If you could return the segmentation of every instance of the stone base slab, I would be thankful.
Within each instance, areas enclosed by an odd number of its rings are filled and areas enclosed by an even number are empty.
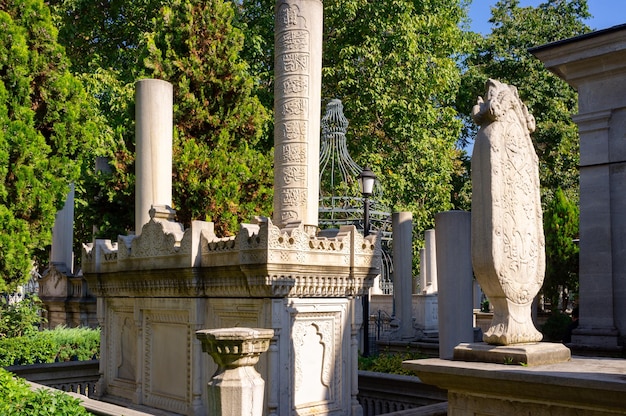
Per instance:
[[[477,362],[468,362],[434,359],[428,359],[405,361],[403,367],[414,371],[422,382],[448,390],[448,416],[552,416],[556,415],[571,416],[610,416],[623,415],[626,408],[626,360],[605,358],[586,358],[574,357],[570,361],[547,365],[528,367]]]
[[[561,343],[538,343],[520,344],[504,346],[491,345],[486,343],[463,343],[458,345],[454,350],[453,359],[457,361],[482,362],[491,363],[533,366],[566,362],[571,359],[571,351]]]

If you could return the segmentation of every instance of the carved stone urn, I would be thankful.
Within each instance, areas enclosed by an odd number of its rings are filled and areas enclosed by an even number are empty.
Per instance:
[[[242,328],[238,327],[196,331],[196,336],[202,343],[203,351],[209,354],[218,365],[218,369],[208,384],[209,414],[225,416],[263,416],[264,381],[254,367],[258,361],[261,354],[269,349],[270,340],[274,335],[273,329]]]
[[[535,342],[542,340],[542,334],[535,328],[531,318],[531,305],[542,285],[545,271],[545,241],[543,231],[538,162],[530,136],[535,127],[534,119],[520,99],[516,88],[490,79],[486,84],[487,90],[485,99],[479,98],[472,112],[473,119],[480,127],[476,138],[471,161],[473,194],[472,199],[472,260],[475,276],[494,308],[494,315],[491,326],[483,335],[483,340],[489,344],[504,345]]]

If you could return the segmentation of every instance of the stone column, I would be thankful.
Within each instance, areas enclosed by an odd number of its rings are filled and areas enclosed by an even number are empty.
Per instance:
[[[274,190],[274,207],[273,222],[281,228],[288,223],[298,221],[302,222],[309,233],[314,234],[318,224],[319,172],[319,143],[320,135],[323,3],[319,0],[276,0],[275,41],[275,117],[274,140],[275,147]]]
[[[413,336],[412,299],[412,212],[394,212],[392,215],[393,238],[394,278],[393,284],[394,290],[394,300],[396,303],[396,314],[399,315],[400,325],[399,330],[401,338],[410,338]]]
[[[626,142],[624,138],[626,134],[626,56],[625,29],[623,25],[537,47],[530,51],[550,70],[578,91],[578,114],[573,116],[574,122],[578,125],[580,137],[580,218],[579,289],[580,323],[572,337],[572,346],[587,351],[596,349],[613,353],[624,349],[618,340],[626,334],[626,257],[626,240],[622,237],[626,231],[626,218],[623,214],[626,209]]]
[[[431,229],[425,231],[425,283],[424,292],[430,294],[438,292],[437,275],[437,260],[436,237],[436,231]]]
[[[462,211],[447,211],[436,214],[435,223],[437,249],[438,291],[439,348],[440,359],[449,359],[453,357],[454,349],[461,342],[473,342],[472,272],[471,249],[471,213]]]
[[[136,109],[135,113],[136,121],[136,162],[135,231],[136,235],[140,235],[143,226],[150,220],[149,211],[153,205],[172,206],[172,156],[173,134],[173,85],[165,81],[154,79],[143,79],[136,82]]]
[[[264,381],[254,367],[262,353],[268,350],[274,331],[270,329],[257,329],[236,327],[197,331],[196,336],[202,343],[203,351],[208,353],[218,365],[218,369],[209,382],[208,389],[209,415],[232,416],[263,416]]]
[[[71,183],[63,209],[57,212],[52,233],[52,242],[50,256],[50,262],[60,271],[69,274],[73,274],[73,236],[74,214],[74,196],[75,192],[74,185]]]
[[[616,269],[622,262],[616,254],[624,250],[623,246],[614,247],[618,240],[606,237],[612,235],[617,222],[615,218],[616,206],[626,207],[623,191],[612,190],[613,184],[623,183],[623,167],[616,169],[617,163],[611,159],[609,142],[611,111],[598,111],[573,116],[573,120],[577,123],[580,137],[580,197],[579,288],[580,325],[572,338],[573,345],[610,350],[618,349],[618,334],[615,321],[616,309],[621,308],[621,302],[616,303],[615,289],[616,276],[620,273]],[[623,139],[623,135],[611,141],[617,142]],[[622,221],[622,231],[626,228]],[[623,159],[620,164],[625,165]]]
[[[426,294],[426,257],[425,248],[421,248],[419,251],[420,259],[419,291],[418,293],[422,294]]]

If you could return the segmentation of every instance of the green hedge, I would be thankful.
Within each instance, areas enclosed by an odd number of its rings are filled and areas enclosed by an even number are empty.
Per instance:
[[[55,416],[59,415],[70,416],[87,416],[92,414],[79,405],[81,401],[59,391],[54,392],[44,389],[40,389],[36,391],[32,391],[24,380],[18,378],[14,378],[12,374],[0,368],[0,415],[7,415],[40,416]]]
[[[100,339],[100,329],[58,327],[55,329],[35,332],[19,337],[10,337],[0,338],[0,367],[40,363],[50,363],[60,361],[99,359]]]

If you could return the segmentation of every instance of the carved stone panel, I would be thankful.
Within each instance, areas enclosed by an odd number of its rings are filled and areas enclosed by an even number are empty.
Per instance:
[[[134,318],[134,308],[132,299],[113,299],[105,301],[107,305],[105,315],[103,333],[103,340],[106,344],[103,349],[105,356],[100,358],[105,364],[105,378],[107,382],[107,393],[128,399],[134,400],[137,387],[136,383],[139,369],[137,361],[138,346],[137,341],[139,331]]]
[[[143,402],[147,405],[186,415],[190,407],[192,391],[191,364],[192,336],[189,311],[184,310],[143,310],[144,348]]]
[[[293,363],[292,369],[293,407],[295,415],[338,414],[345,408],[350,399],[350,381],[344,363],[351,363],[349,357],[349,328],[346,324],[347,320],[347,300],[339,300],[333,301],[327,300],[315,303],[311,300],[293,301],[291,312],[291,336]]]

